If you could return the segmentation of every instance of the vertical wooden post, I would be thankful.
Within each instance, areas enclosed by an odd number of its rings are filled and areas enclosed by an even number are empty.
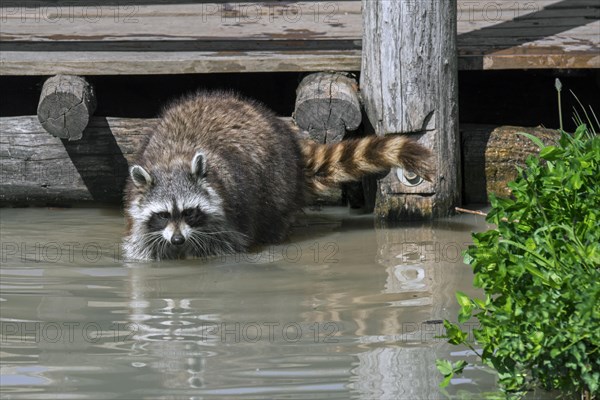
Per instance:
[[[363,47],[361,81],[361,89],[367,115],[377,134],[382,135],[402,132],[412,134],[423,144],[433,150],[436,173],[434,183],[421,182],[417,177],[405,176],[402,170],[394,170],[379,182],[375,211],[379,219],[388,220],[441,217],[449,214],[460,201],[460,158],[458,130],[458,106],[456,32],[457,17],[455,1],[423,0],[363,0]]]

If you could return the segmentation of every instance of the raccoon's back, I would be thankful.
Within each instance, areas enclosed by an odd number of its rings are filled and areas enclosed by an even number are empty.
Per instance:
[[[280,132],[276,133],[273,129],[280,129],[279,122],[273,113],[262,105],[250,100],[244,99],[232,93],[218,92],[201,92],[174,102],[165,108],[143,153],[162,164],[167,164],[176,161],[187,153],[192,154],[197,147],[206,151],[222,154],[232,151],[236,152],[236,156],[253,155],[254,159],[266,159],[272,151],[286,149],[276,148],[269,151],[273,146],[282,146],[284,139],[295,139],[290,135]]]

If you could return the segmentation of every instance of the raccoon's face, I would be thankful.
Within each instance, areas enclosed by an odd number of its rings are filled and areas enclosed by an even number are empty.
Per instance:
[[[160,233],[163,240],[174,246],[182,246],[188,241],[195,230],[201,230],[206,225],[207,219],[206,212],[198,205],[194,206],[190,204],[187,208],[183,208],[174,198],[167,210],[161,207],[162,211],[153,211],[146,222],[147,232]]]
[[[211,187],[206,180],[206,163],[204,154],[198,151],[193,158],[191,164],[169,170],[153,170],[149,171],[138,165],[134,165],[130,170],[131,180],[140,193],[134,200],[128,210],[134,221],[134,233],[138,246],[143,247],[139,252],[150,255],[143,258],[176,258],[191,255],[206,255],[211,253],[211,249],[216,247],[215,241],[223,241],[218,235],[222,232],[225,218],[222,199]]]

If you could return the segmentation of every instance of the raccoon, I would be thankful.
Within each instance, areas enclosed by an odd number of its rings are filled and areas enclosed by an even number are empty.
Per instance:
[[[294,130],[263,105],[233,93],[219,92],[200,92],[174,103],[166,109],[140,149],[137,161],[130,168],[125,190],[125,209],[127,232],[123,246],[126,259],[155,260],[208,256],[248,251],[251,246],[280,242],[286,238],[295,213],[301,209],[309,197],[327,190],[340,183],[358,180],[366,174],[383,172],[394,166],[402,166],[427,180],[431,180],[430,151],[404,136],[370,137],[326,145],[300,139]]]

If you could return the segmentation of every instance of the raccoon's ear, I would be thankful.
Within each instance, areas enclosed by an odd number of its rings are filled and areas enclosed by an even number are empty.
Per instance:
[[[206,157],[202,151],[197,151],[194,156],[191,163],[191,171],[192,175],[199,179],[206,175]]]
[[[130,176],[134,185],[141,188],[150,186],[152,183],[152,178],[150,174],[142,167],[138,165],[135,165],[130,168]]]

